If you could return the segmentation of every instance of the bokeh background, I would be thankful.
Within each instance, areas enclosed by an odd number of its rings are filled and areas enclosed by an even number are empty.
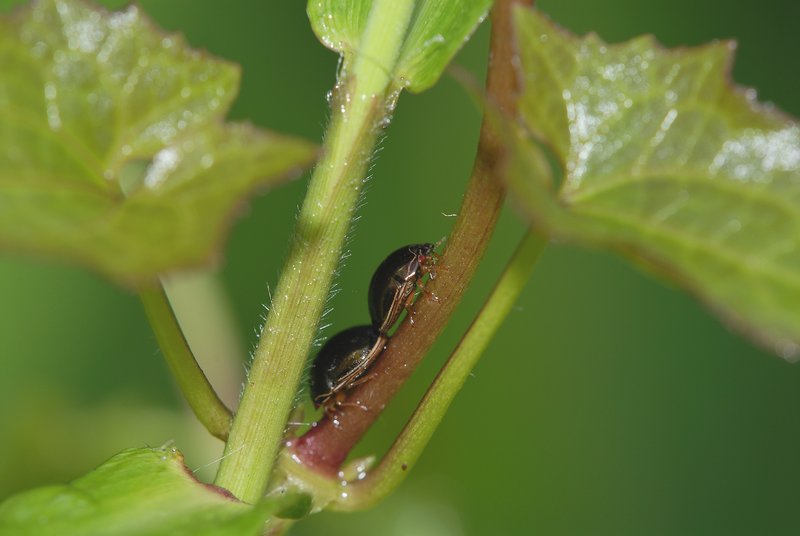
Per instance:
[[[463,389],[420,462],[401,489],[374,510],[356,514],[320,514],[295,526],[292,535],[382,534],[386,535],[581,534],[800,534],[797,492],[800,479],[800,369],[756,348],[720,324],[690,298],[606,253],[559,246],[548,249],[519,303]],[[188,465],[208,477],[222,446],[196,426],[173,386],[136,297],[78,268],[12,257],[0,255],[0,498],[28,487],[71,480],[127,446],[158,445],[173,438],[186,453]],[[406,243],[437,240],[448,233],[470,170],[481,118],[458,84],[448,77],[423,95],[404,95],[382,147],[350,245],[326,335],[367,320],[366,287],[374,267],[390,251]],[[302,0],[279,2],[192,0],[141,0],[142,7],[165,29],[183,33],[191,45],[243,65],[243,87],[230,117],[319,141],[327,118],[325,93],[333,84],[337,58],[318,43],[309,29]],[[739,40],[734,78],[796,117],[800,111],[798,67],[800,4],[792,1],[635,0],[541,0],[540,8],[578,34],[593,30],[612,43],[649,32],[667,46],[699,44],[719,37]],[[244,355],[255,343],[254,330],[279,273],[297,208],[306,189],[306,177],[256,200],[234,228],[218,275],[232,308]],[[451,326],[395,404],[358,449],[361,454],[385,449],[476,311],[525,227],[511,209],[506,209],[482,267]],[[455,62],[483,78],[489,27],[483,26]],[[245,355],[208,365],[228,397],[235,397]],[[21,2],[0,1],[3,10]]]

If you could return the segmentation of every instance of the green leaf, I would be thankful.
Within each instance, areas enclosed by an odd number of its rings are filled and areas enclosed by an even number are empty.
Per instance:
[[[399,86],[414,92],[420,92],[434,85],[451,59],[484,18],[491,4],[492,0],[420,0],[415,3],[411,24],[406,34],[397,64],[392,69],[392,77]],[[373,0],[309,0],[307,10],[313,30],[325,46],[344,55],[347,64],[359,49],[360,41],[367,24]]]
[[[648,36],[618,45],[608,45],[592,34],[580,39],[560,30],[534,10],[516,9],[515,18],[523,86],[518,108],[529,139],[519,139],[507,178],[512,192],[529,216],[554,238],[614,249],[675,279],[731,324],[788,359],[796,356],[800,345],[800,130],[795,122],[770,107],[757,104],[753,90],[736,89],[728,82],[733,44],[719,43],[692,49],[663,50]],[[539,144],[550,148],[562,180],[557,188]]]
[[[161,34],[136,6],[111,14],[77,0],[42,0],[0,19],[0,180],[0,248],[81,263],[125,284],[141,284],[175,268],[207,263],[219,247],[236,208],[254,192],[296,175],[313,157],[315,149],[305,142],[272,134],[247,125],[221,122],[238,90],[239,67],[189,49],[181,37]]]
[[[236,500],[225,490],[198,482],[184,464],[182,456],[174,447],[129,449],[115,456],[93,471],[68,485],[43,487],[13,496],[0,504],[0,536],[95,536],[224,536],[262,535],[265,522],[273,515],[283,510],[296,511],[299,505],[308,505],[308,497],[303,495],[287,495],[265,500],[254,507]]]

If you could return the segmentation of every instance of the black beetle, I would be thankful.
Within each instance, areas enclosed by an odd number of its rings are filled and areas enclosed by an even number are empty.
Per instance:
[[[404,246],[391,253],[376,269],[369,285],[368,300],[370,313],[373,325],[379,334],[385,335],[396,322],[403,310],[407,308],[413,299],[418,282],[425,274],[430,272],[435,259],[433,252],[435,245],[428,243]]]
[[[332,402],[339,405],[343,399],[337,395],[356,385],[372,363],[383,350],[387,339],[377,332],[372,325],[363,325],[349,328],[330,338],[316,356],[311,369],[311,396],[316,408],[322,406],[328,408]]]

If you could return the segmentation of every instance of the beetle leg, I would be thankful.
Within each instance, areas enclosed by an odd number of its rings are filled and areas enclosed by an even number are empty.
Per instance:
[[[360,409],[363,411],[369,411],[368,407],[358,402],[346,402],[343,393],[342,396],[337,396],[334,401],[325,408],[325,414],[332,422],[335,428],[340,429],[341,427],[341,423],[339,419],[341,412],[341,408],[348,407],[355,407]]]
[[[363,384],[377,376],[377,372],[372,372],[356,379],[352,382],[348,384],[347,388],[350,389],[356,386]]]
[[[416,312],[411,308],[412,304],[416,297],[417,291],[422,290],[418,285],[415,291],[410,293],[406,299],[404,304],[404,308],[408,314],[408,319],[412,326],[415,322],[415,318]]]
[[[449,268],[445,265],[439,264],[440,257],[437,255],[431,259],[431,261],[422,266],[422,273],[431,275],[430,276],[431,281],[436,278],[439,272],[448,272]]]
[[[356,407],[364,411],[369,411],[368,407],[358,402],[343,402],[339,404],[338,403],[338,407],[343,407],[347,406],[352,407]]]
[[[431,291],[426,289],[425,286],[417,285],[414,295],[423,294],[427,299],[431,299],[438,303],[439,299],[438,295]],[[406,304],[406,310],[412,313],[409,307],[410,303]]]
[[[321,407],[326,408],[329,404],[330,399],[334,395],[334,391],[329,391],[319,395],[314,398],[313,401],[316,407],[323,406]]]
[[[330,419],[333,424],[335,428],[340,429],[340,422],[338,418],[339,413],[338,408],[339,403],[329,399],[328,403],[324,408],[324,413],[326,417]]]
[[[304,422],[305,418],[305,412],[302,405],[298,405],[291,413],[289,419],[286,424],[287,424],[287,432],[292,428],[309,425],[309,422]]]
[[[447,271],[447,268],[439,265],[440,255],[433,252],[424,256],[420,257],[420,262],[419,269],[422,275],[430,275],[430,279],[435,279],[437,275],[437,270]]]
[[[419,291],[428,299],[430,299],[438,303],[439,301],[439,297],[434,292],[427,290],[423,288]]]

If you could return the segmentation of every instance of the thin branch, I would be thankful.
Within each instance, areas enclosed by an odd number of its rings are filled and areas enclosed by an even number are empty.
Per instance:
[[[220,399],[197,362],[188,345],[163,288],[159,285],[140,290],[139,295],[148,319],[167,363],[180,389],[196,416],[211,434],[223,441],[227,439],[232,419],[231,412]]]

